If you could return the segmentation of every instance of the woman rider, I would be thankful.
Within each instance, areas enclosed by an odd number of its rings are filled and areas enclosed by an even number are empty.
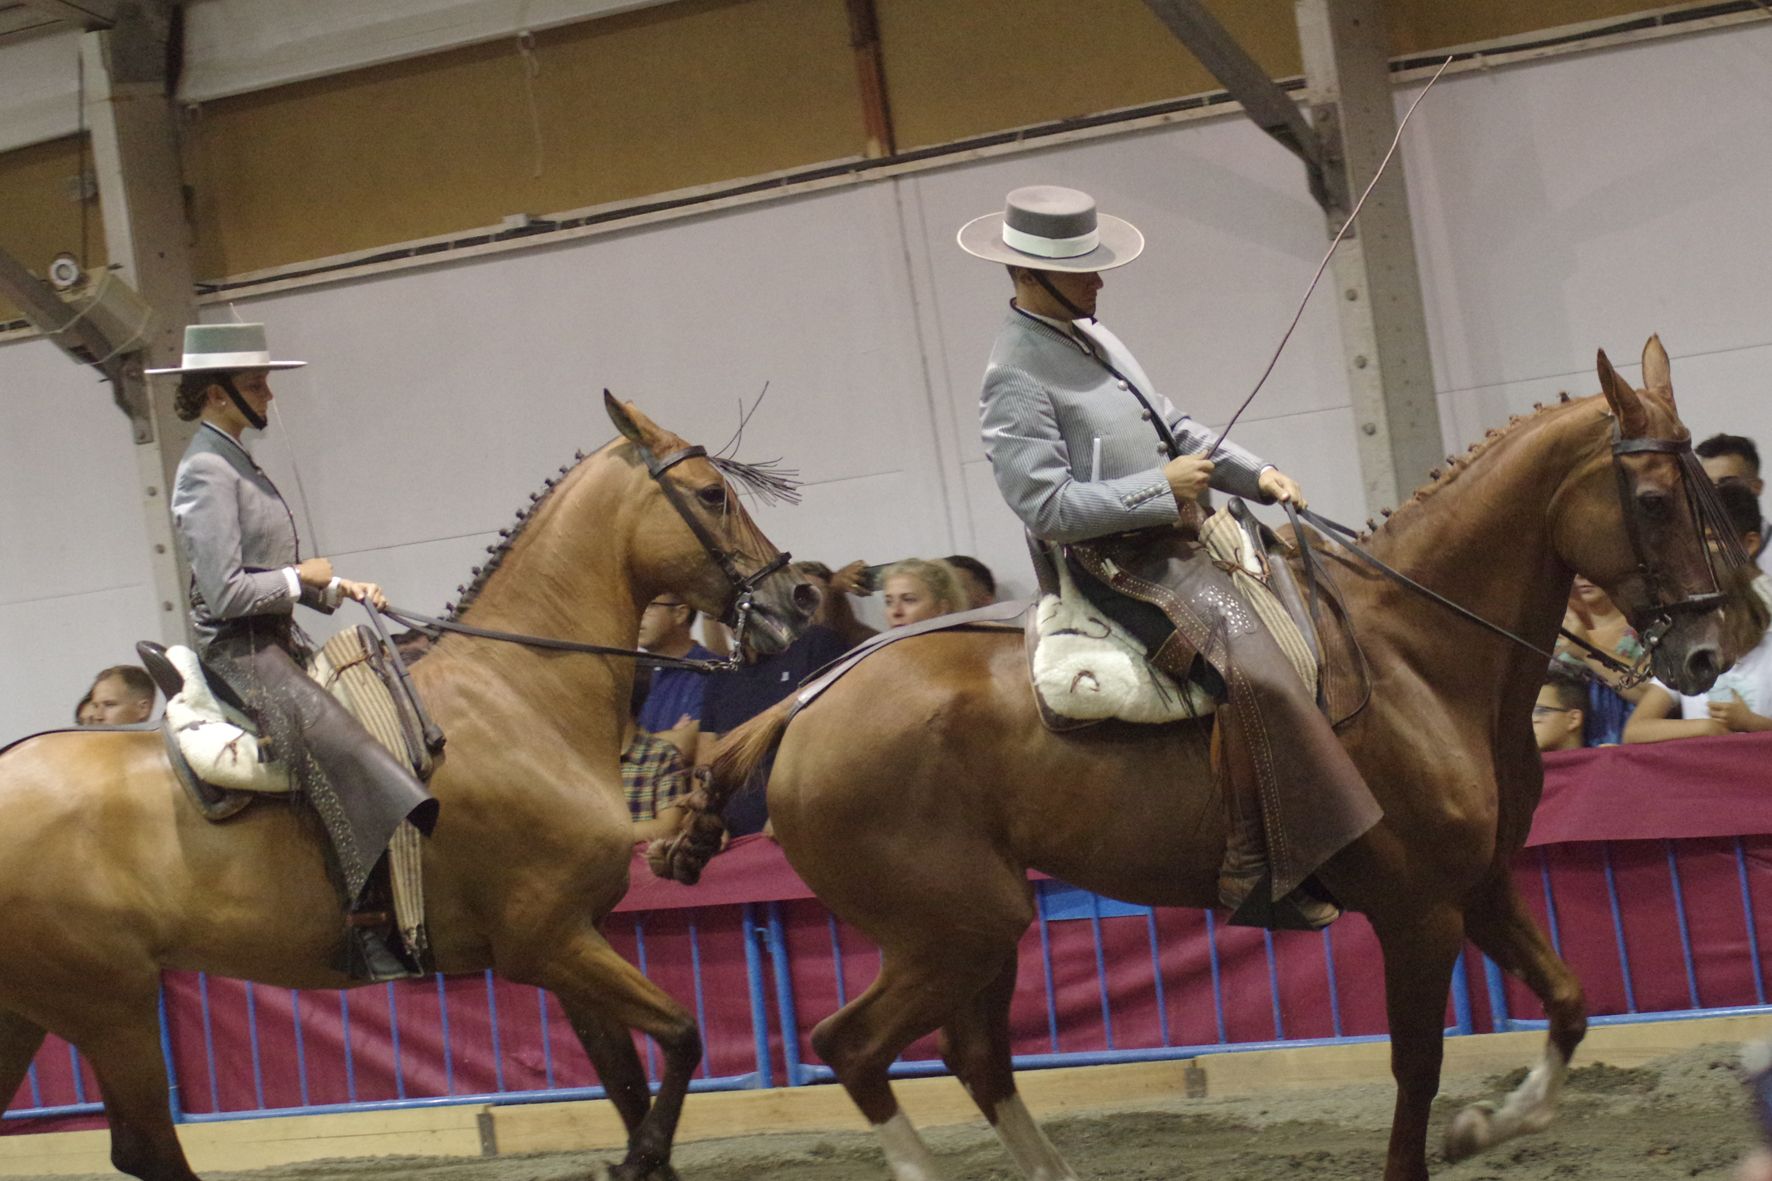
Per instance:
[[[248,426],[263,432],[272,395],[266,374],[305,363],[271,360],[262,324],[188,326],[181,366],[149,371],[182,377],[175,407],[180,419],[201,423],[178,467],[172,499],[173,520],[191,570],[189,594],[192,625],[201,654],[247,706],[289,772],[295,791],[315,808],[331,844],[330,867],[345,908],[343,956],[337,966],[358,979],[379,980],[419,974],[419,966],[399,943],[375,872],[400,821],[409,820],[429,836],[439,807],[421,783],[305,672],[311,644],[293,619],[297,602],[329,614],[345,598],[386,605],[378,585],[336,578],[327,558],[301,558],[293,514],[241,441]]]

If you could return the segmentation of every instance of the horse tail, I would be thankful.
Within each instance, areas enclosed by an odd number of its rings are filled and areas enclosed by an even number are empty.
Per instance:
[[[795,701],[792,696],[728,733],[719,743],[709,766],[695,771],[695,788],[685,801],[688,815],[675,835],[653,841],[647,848],[648,865],[657,876],[695,885],[708,861],[720,850],[725,827],[720,814],[734,793],[744,787],[774,751],[786,730]]]

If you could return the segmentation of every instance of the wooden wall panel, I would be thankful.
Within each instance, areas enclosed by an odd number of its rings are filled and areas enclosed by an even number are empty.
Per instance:
[[[79,138],[67,137],[0,154],[0,245],[35,273],[43,274],[54,255],[64,251],[81,253],[81,206],[70,198],[69,184],[81,171]],[[101,267],[105,260],[104,236],[99,209],[95,201],[87,211],[88,265]],[[0,297],[0,323],[20,317],[13,303]]]
[[[216,277],[492,224],[511,213],[549,213],[859,155],[866,140],[842,0],[691,0],[684,3],[536,34],[531,58],[512,39],[209,104],[193,119],[187,135],[187,174],[196,191],[199,276]]]
[[[877,0],[889,95],[899,147],[909,149],[1032,124],[1097,113],[1218,89],[1218,84],[1141,0],[966,0]],[[1302,72],[1291,0],[1216,0],[1209,6],[1252,55],[1276,77]]]

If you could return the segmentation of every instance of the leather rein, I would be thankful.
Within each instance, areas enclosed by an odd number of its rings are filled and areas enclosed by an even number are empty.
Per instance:
[[[438,633],[447,632],[555,651],[627,658],[642,666],[686,669],[699,672],[724,672],[739,668],[756,592],[761,582],[787,565],[791,556],[783,550],[748,576],[740,573],[734,553],[722,546],[697,518],[678,487],[664,476],[671,468],[687,460],[707,457],[704,446],[690,445],[659,459],[643,442],[629,440],[644,461],[650,475],[712,561],[719,567],[728,582],[728,594],[720,620],[734,631],[731,653],[723,661],[661,655],[638,650],[478,627],[389,605],[379,613],[435,638]]]
[[[1650,561],[1627,472],[1621,460],[1623,455],[1650,452],[1676,455],[1696,524],[1702,526],[1704,514],[1700,478],[1707,480],[1691,451],[1690,439],[1622,438],[1615,422],[1611,448],[1623,515],[1639,572],[1649,593],[1651,622],[1641,633],[1644,653],[1630,666],[1563,627],[1559,633],[1621,679],[1615,688],[1631,689],[1649,678],[1653,654],[1673,625],[1673,614],[1709,611],[1723,601],[1713,562],[1710,571],[1713,585],[1709,593],[1689,594],[1669,601],[1662,593],[1669,579]],[[1355,543],[1360,535],[1355,530],[1312,511],[1286,503],[1284,508],[1293,526],[1310,586],[1313,620],[1316,612],[1316,564],[1306,532],[1299,526],[1300,517],[1338,539],[1345,548],[1393,581],[1502,638],[1554,662],[1555,654],[1488,620],[1395,569]],[[1593,683],[1608,683],[1584,666],[1577,671]]]

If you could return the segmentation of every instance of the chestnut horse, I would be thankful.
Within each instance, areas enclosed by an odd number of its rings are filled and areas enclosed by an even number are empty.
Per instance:
[[[195,1181],[171,1123],[156,1009],[161,968],[199,970],[291,988],[343,988],[353,983],[329,968],[342,937],[338,907],[315,830],[289,805],[259,804],[222,826],[203,821],[170,771],[159,733],[55,733],[32,738],[0,758],[0,1101],[13,1096],[47,1030],[71,1041],[90,1061],[102,1085],[116,1168],[149,1181]],[[631,660],[542,650],[462,635],[445,635],[411,673],[448,742],[431,783],[442,813],[423,855],[430,931],[438,970],[453,973],[487,969],[556,995],[631,1135],[616,1177],[673,1178],[668,1155],[688,1081],[702,1048],[690,1014],[611,949],[597,927],[627,891],[633,836],[617,765],[634,673]],[[757,651],[780,651],[805,625],[818,599],[756,527],[713,460],[606,394],[606,407],[622,435],[552,482],[465,609],[463,621],[476,626],[632,649],[645,603],[667,591],[719,619],[742,597],[740,585],[764,569],[750,616]],[[629,1030],[644,1031],[661,1045],[666,1069],[654,1102]]]
[[[1206,727],[1107,725],[1063,736],[1047,732],[1036,715],[1021,635],[950,630],[902,640],[867,658],[788,722],[785,705],[733,732],[716,752],[712,784],[696,808],[717,804],[780,743],[767,791],[775,835],[795,869],[830,909],[881,946],[882,970],[871,987],[813,1030],[812,1043],[878,1133],[896,1181],[932,1181],[944,1173],[897,1106],[887,1068],[911,1041],[939,1029],[942,1054],[1030,1179],[1075,1179],[1016,1096],[1007,1030],[1019,941],[1034,913],[1027,871],[1034,868],[1103,895],[1146,905],[1213,907],[1227,814],[1210,769]],[[1544,938],[1513,888],[1508,865],[1525,840],[1543,779],[1528,715],[1545,674],[1545,658],[1462,621],[1328,545],[1325,552],[1371,666],[1371,700],[1339,733],[1385,811],[1382,822],[1319,871],[1341,902],[1369,916],[1382,945],[1396,1100],[1385,1181],[1425,1179],[1429,1108],[1439,1084],[1443,1019],[1454,963],[1466,936],[1531,987],[1550,1015],[1544,1060],[1501,1109],[1474,1108],[1457,1120],[1448,1150],[1455,1158],[1544,1124],[1586,1021],[1581,987]],[[1654,656],[1657,675],[1687,692],[1702,692],[1719,673],[1718,621],[1704,541],[1688,509],[1686,432],[1673,405],[1666,354],[1653,338],[1644,353],[1646,392],[1635,391],[1599,356],[1603,395],[1551,407],[1496,433],[1405,504],[1369,541],[1377,557],[1544,649],[1554,640],[1576,570],[1602,586],[1643,627],[1680,599]],[[710,815],[693,811],[684,829],[654,860],[691,879],[706,855]],[[1667,442],[1667,449],[1611,448],[1614,435]]]

